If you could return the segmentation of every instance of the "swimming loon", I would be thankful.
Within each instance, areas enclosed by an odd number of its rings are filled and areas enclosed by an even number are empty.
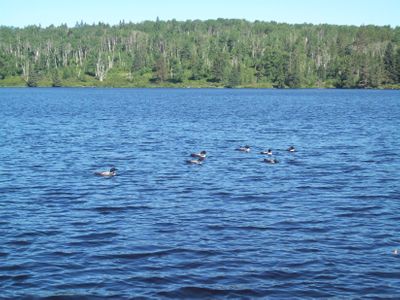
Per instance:
[[[202,158],[206,158],[206,155],[208,153],[204,150],[199,153],[193,153],[192,152],[191,157]]]
[[[290,152],[295,152],[296,151],[294,147],[295,146],[291,146],[286,150]]]
[[[188,160],[186,160],[186,163],[190,164],[194,164],[201,165],[205,159],[204,157],[199,157],[198,159]]]
[[[277,159],[271,158],[270,159],[266,159],[262,160],[266,163],[273,164],[275,164],[279,162]]]
[[[260,154],[271,155],[272,155],[272,151],[273,150],[269,149],[266,151],[261,151]]]
[[[237,150],[243,152],[250,152],[250,146],[248,145],[244,145],[246,146],[241,146],[235,150]]]
[[[117,174],[117,169],[114,167],[113,167],[108,171],[95,172],[96,175],[101,176],[109,177],[114,176]]]

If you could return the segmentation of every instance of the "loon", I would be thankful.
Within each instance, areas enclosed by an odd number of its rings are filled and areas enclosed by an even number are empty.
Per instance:
[[[295,152],[296,151],[294,147],[295,146],[291,146],[286,150],[290,152]]]
[[[199,153],[193,153],[192,152],[191,157],[200,158],[206,158],[206,156],[207,152],[204,150]]]
[[[268,151],[264,151],[260,152],[260,154],[271,155],[272,155],[272,150],[270,149],[266,150]]]
[[[200,157],[198,159],[188,160],[186,160],[186,163],[190,164],[194,164],[201,165],[205,159],[206,158]]]
[[[109,177],[114,176],[117,174],[117,169],[114,167],[113,167],[108,171],[95,172],[96,175],[101,176]]]
[[[250,146],[246,145],[243,147],[242,146],[236,149],[237,150],[243,152],[250,152]]]
[[[266,163],[273,164],[275,164],[279,162],[277,159],[271,158],[270,159],[266,159],[262,160]]]

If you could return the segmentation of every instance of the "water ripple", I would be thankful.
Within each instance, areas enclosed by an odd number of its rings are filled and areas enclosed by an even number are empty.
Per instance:
[[[397,299],[400,294],[398,265],[400,256],[393,253],[399,248],[400,172],[399,91],[343,90],[149,89],[0,89],[0,192],[1,196],[0,209],[0,299],[7,299],[256,299],[326,299]],[[186,165],[190,153],[207,149],[208,157],[202,165]],[[273,165],[265,164],[259,152],[270,148],[280,163]],[[105,170],[113,166],[118,167],[118,175],[111,178],[94,177],[94,171]],[[248,154],[233,149],[248,144],[253,148]],[[296,153],[285,151],[290,144],[298,148]]]

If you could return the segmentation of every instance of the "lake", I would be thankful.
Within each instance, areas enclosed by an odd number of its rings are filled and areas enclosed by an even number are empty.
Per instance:
[[[392,253],[400,244],[400,91],[381,90],[317,90],[209,89],[156,89],[2,88],[0,92],[0,236],[0,298],[103,299],[174,299],[277,298],[281,299],[334,298],[388,299],[400,297],[400,256]],[[185,164],[191,153],[206,150],[209,155],[202,165]],[[118,168],[117,176],[109,178],[95,176],[94,172],[108,169],[113,166]],[[279,164],[267,164],[260,152],[270,148]],[[246,144],[252,146],[249,154],[234,150]],[[285,150],[292,145],[298,150],[294,154]]]

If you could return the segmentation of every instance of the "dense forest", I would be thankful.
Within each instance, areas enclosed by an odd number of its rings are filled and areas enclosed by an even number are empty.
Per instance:
[[[288,87],[391,88],[400,87],[400,27],[392,28],[388,26],[350,26],[299,24],[295,25],[281,23],[224,19],[201,21],[161,21],[157,19],[136,24],[122,22],[114,26],[101,23],[91,25],[80,22],[71,28],[65,25],[48,27],[30,26],[24,28],[0,27],[0,86],[100,86],[123,87],[172,86],[181,87]]]

